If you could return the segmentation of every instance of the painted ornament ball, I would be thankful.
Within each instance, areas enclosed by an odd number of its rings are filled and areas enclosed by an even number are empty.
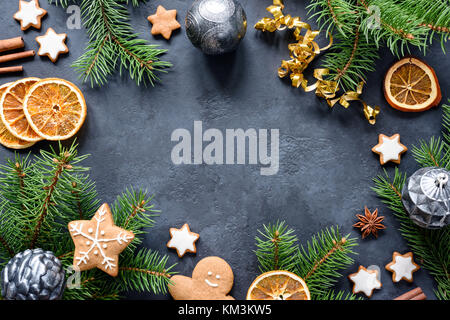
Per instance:
[[[218,55],[230,52],[235,50],[245,35],[247,26],[247,20],[246,15],[240,3],[235,0],[195,0],[188,12],[185,21],[187,35],[193,45],[201,49],[205,54],[212,55]]]

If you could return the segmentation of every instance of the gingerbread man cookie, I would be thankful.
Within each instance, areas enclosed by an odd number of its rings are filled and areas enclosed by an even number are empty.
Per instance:
[[[20,22],[21,26],[21,30],[24,31],[31,27],[38,29],[42,28],[41,27],[41,20],[47,13],[47,11],[39,7],[39,0],[32,0],[28,2],[21,0],[19,2],[19,11],[14,14],[13,18]]]
[[[169,286],[169,292],[175,300],[234,300],[234,298],[228,295],[233,285],[234,280],[234,276],[231,268],[226,261],[218,257],[211,256],[203,259],[196,265],[192,274],[192,278],[180,275],[176,275],[171,278],[171,283]]]

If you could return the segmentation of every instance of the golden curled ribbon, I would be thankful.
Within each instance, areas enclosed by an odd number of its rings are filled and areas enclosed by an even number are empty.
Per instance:
[[[333,38],[329,33],[330,41],[326,47],[321,48],[314,40],[321,31],[313,30],[309,24],[301,21],[300,17],[294,17],[283,14],[284,6],[282,0],[273,0],[273,4],[265,9],[272,14],[273,18],[264,17],[255,24],[255,28],[262,31],[274,32],[278,30],[293,29],[294,35],[297,42],[288,45],[291,60],[282,60],[278,73],[279,77],[283,78],[289,75],[292,85],[297,88],[302,87],[307,92],[314,91],[317,96],[325,99],[331,108],[337,103],[341,104],[345,109],[349,107],[351,101],[358,101],[362,104],[364,115],[370,124],[375,124],[376,118],[380,111],[378,106],[372,107],[366,104],[360,97],[364,82],[360,82],[356,91],[349,91],[345,92],[338,98],[336,93],[340,90],[338,81],[324,79],[324,76],[329,75],[329,69],[323,68],[314,70],[314,77],[317,81],[313,84],[308,86],[308,81],[304,76],[304,72],[317,55],[331,47],[333,43]],[[306,30],[303,36],[302,30]]]

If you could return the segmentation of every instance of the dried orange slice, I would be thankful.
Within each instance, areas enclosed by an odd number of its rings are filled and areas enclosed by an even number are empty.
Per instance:
[[[277,270],[264,273],[256,278],[251,285],[248,291],[246,299],[249,300],[310,300],[310,292],[304,280],[293,273],[281,270]]]
[[[23,110],[25,97],[32,85],[39,81],[39,78],[25,78],[15,82],[6,89],[0,101],[0,111],[1,119],[8,130],[16,137],[26,141],[33,142],[43,140],[30,126],[26,118]]]
[[[384,90],[385,98],[392,107],[399,110],[407,112],[418,112],[426,110],[438,105],[442,97],[440,87],[435,73],[432,67],[431,67],[423,61],[419,59],[411,57],[407,57],[402,59],[393,65],[388,71],[385,77],[384,84]]]
[[[39,136],[48,140],[64,140],[69,138],[76,134],[83,124],[86,117],[87,109],[84,97],[81,91],[72,83],[62,79],[49,78],[40,81],[31,87],[26,97],[24,104],[24,112],[28,121],[33,129]]]
[[[0,144],[1,144],[6,147],[14,149],[22,149],[27,148],[35,144],[33,143],[35,142],[30,142],[23,140],[20,139],[11,134],[4,124],[0,119]],[[1,86],[0,87],[0,97],[2,97],[7,88],[11,85],[12,85],[12,83],[8,83]]]

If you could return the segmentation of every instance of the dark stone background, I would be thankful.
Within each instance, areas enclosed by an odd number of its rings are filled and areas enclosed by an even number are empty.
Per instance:
[[[400,133],[402,142],[409,147],[440,133],[441,107],[420,114],[407,114],[391,109],[384,99],[381,86],[384,73],[396,59],[386,50],[381,50],[375,73],[370,73],[363,97],[371,104],[381,105],[382,112],[375,127],[368,125],[357,104],[346,110],[338,106],[333,111],[313,94],[291,87],[290,83],[279,79],[276,74],[280,61],[287,58],[288,33],[262,34],[251,27],[257,20],[266,15],[265,8],[271,1],[242,0],[249,22],[247,34],[236,54],[215,58],[205,56],[191,45],[185,35],[184,27],[175,33],[170,41],[151,36],[147,16],[155,11],[158,4],[179,11],[178,20],[182,22],[191,0],[153,0],[139,8],[131,9],[133,25],[142,37],[170,50],[163,58],[175,64],[169,73],[161,75],[162,83],[153,88],[138,87],[127,77],[113,77],[107,86],[92,89],[79,81],[70,64],[83,53],[87,40],[84,30],[68,30],[66,26],[67,15],[64,10],[41,0],[41,6],[49,11],[40,31],[33,29],[23,33],[13,17],[18,1],[1,1],[1,38],[24,35],[27,48],[39,49],[34,39],[52,26],[58,33],[67,32],[70,54],[61,57],[55,65],[46,58],[39,57],[24,63],[25,69],[23,76],[62,77],[80,85],[88,104],[88,119],[78,136],[81,153],[93,154],[85,163],[92,168],[91,178],[95,180],[102,200],[111,203],[119,193],[129,186],[145,188],[156,195],[155,201],[162,214],[146,237],[146,246],[170,256],[169,263],[179,263],[174,270],[189,276],[195,264],[203,257],[217,255],[228,261],[235,273],[235,284],[231,294],[238,299],[243,299],[250,284],[258,274],[254,251],[254,238],[262,224],[284,220],[294,229],[302,244],[321,229],[333,225],[342,225],[342,231],[360,239],[360,233],[352,228],[356,214],[362,212],[365,205],[372,209],[379,207],[388,228],[376,239],[360,240],[354,265],[343,272],[345,276],[356,270],[358,266],[376,264],[382,267],[390,261],[393,251],[405,252],[409,250],[398,230],[398,223],[370,189],[371,179],[383,170],[371,149],[377,143],[378,135]],[[193,120],[202,120],[204,128],[244,128],[280,128],[280,172],[274,176],[260,176],[258,167],[249,165],[195,166],[174,166],[169,155],[174,144],[170,140],[171,132],[178,128],[193,129]],[[415,273],[413,284],[392,282],[390,273],[382,269],[383,288],[375,292],[372,299],[391,299],[416,286],[421,286],[429,298],[433,298],[433,280],[425,270]],[[186,222],[200,235],[197,255],[189,254],[179,260],[175,251],[166,249],[170,227],[179,227]],[[450,95],[450,60],[442,52],[438,40],[424,58],[436,70],[445,102]],[[286,12],[306,19],[306,1],[287,1]],[[400,169],[411,175],[418,167],[409,151],[402,159]],[[344,276],[336,287],[350,290],[350,282]],[[0,147],[0,158],[13,157],[13,151]],[[42,142],[32,149],[33,154],[49,146],[49,142]],[[129,294],[133,298],[169,298],[149,295]],[[15,80],[20,76],[3,76],[0,83]],[[392,172],[394,167],[387,165],[388,172]]]

